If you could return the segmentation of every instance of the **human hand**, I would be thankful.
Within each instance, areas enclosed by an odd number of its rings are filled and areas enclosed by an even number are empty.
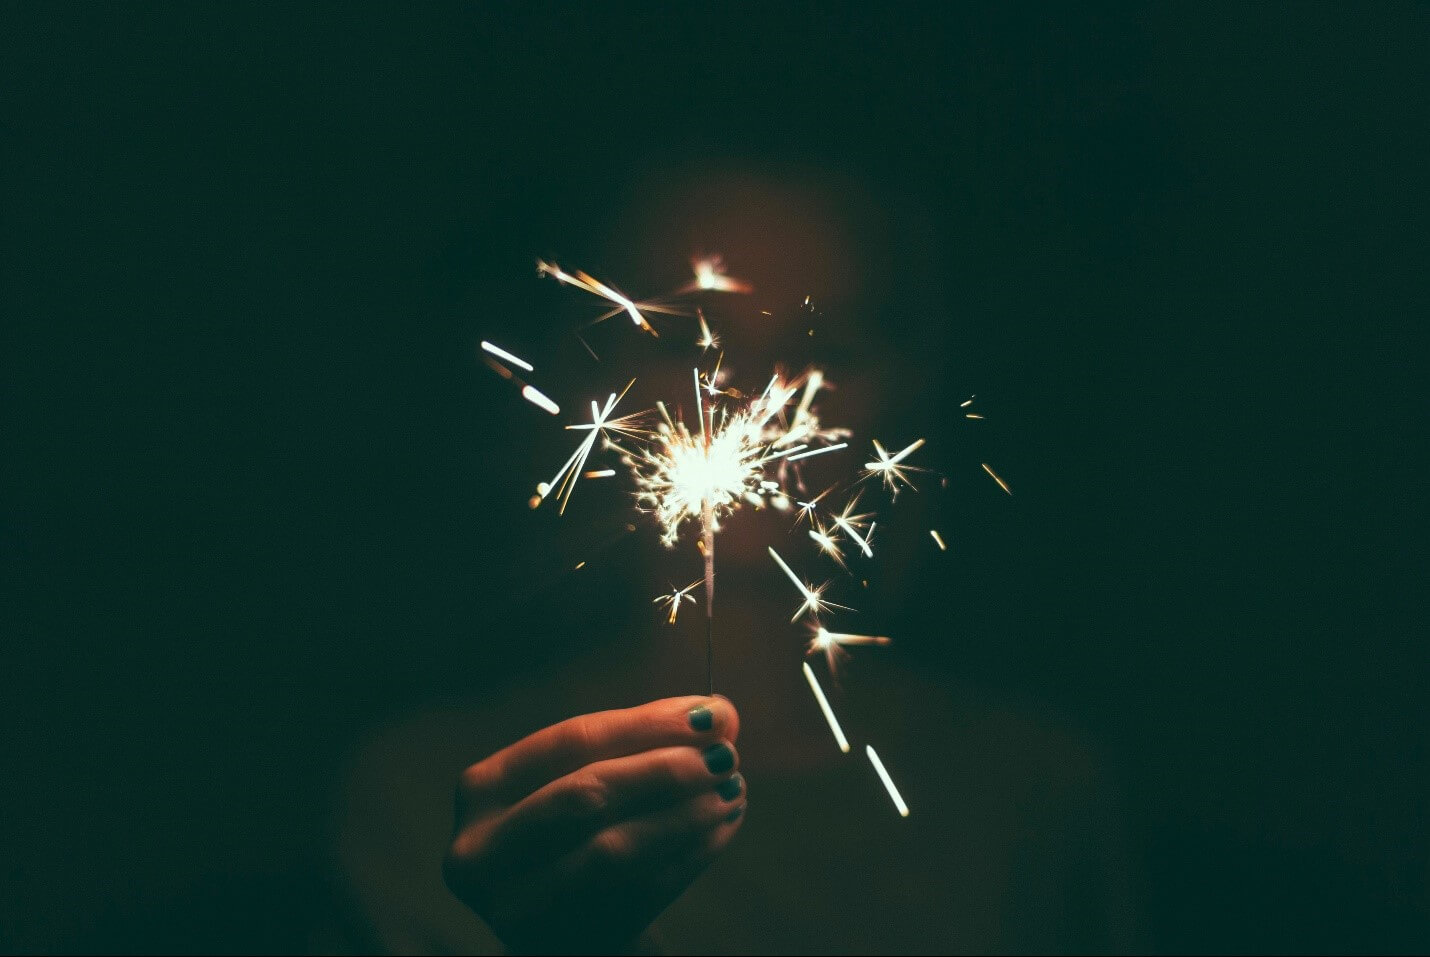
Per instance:
[[[733,744],[738,735],[740,717],[726,698],[684,697],[659,700],[633,708],[582,715],[545,728],[465,769],[458,783],[455,833],[444,863],[444,876],[451,891],[483,918],[507,947],[517,951],[612,951],[630,946],[650,922],[701,873],[740,828],[746,793]]]

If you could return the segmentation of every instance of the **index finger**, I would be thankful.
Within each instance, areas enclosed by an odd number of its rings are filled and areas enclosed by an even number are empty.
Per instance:
[[[463,775],[463,787],[470,796],[503,804],[513,804],[543,786],[590,763],[634,754],[657,748],[737,739],[740,719],[732,704],[724,697],[686,696],[659,700],[635,707],[580,715],[542,729],[468,768]]]

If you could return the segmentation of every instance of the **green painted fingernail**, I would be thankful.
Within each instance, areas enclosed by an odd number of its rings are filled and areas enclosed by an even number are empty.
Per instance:
[[[724,743],[719,743],[704,750],[702,756],[709,771],[713,774],[723,774],[731,770],[734,766],[734,754],[730,747]]]
[[[738,772],[729,778],[717,785],[715,790],[723,800],[730,801],[739,796],[743,790],[743,778]]]
[[[705,706],[700,706],[691,710],[688,715],[690,724],[694,730],[703,732],[713,729],[714,719],[713,711]]]
[[[732,810],[725,818],[725,823],[732,823],[738,820],[745,810],[745,805],[742,805]]]

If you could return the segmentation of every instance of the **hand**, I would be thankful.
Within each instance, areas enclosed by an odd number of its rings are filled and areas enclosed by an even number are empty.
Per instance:
[[[693,881],[733,837],[743,819],[745,789],[734,747],[740,724],[734,706],[725,698],[683,697],[656,701],[635,708],[581,715],[541,730],[464,770],[458,784],[455,834],[443,867],[448,888],[485,920],[507,947],[517,951],[610,951],[630,946],[653,919]]]

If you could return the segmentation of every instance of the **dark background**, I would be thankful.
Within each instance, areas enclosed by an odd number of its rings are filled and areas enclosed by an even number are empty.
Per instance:
[[[983,397],[994,425],[979,440],[1018,494],[978,500],[962,522],[960,642],[928,665],[1050,708],[1109,755],[1128,797],[1148,946],[1158,950],[1378,950],[1430,948],[1424,626],[1423,350],[1429,13],[1423,4],[1063,11],[877,11],[802,4],[780,11],[463,6],[221,13],[209,8],[29,12],[7,30],[4,371],[5,746],[0,769],[0,948],[294,948],[331,893],[322,865],[330,781],[365,728],[516,661],[478,634],[512,580],[495,545],[511,543],[523,493],[492,479],[490,441],[520,415],[472,349],[498,333],[536,344],[534,257],[546,254],[644,291],[680,273],[690,249],[619,241],[649,191],[705,182],[712,196],[815,191],[869,277],[850,299],[910,365]],[[726,213],[733,273],[742,251],[799,242],[800,228],[754,240]]]

